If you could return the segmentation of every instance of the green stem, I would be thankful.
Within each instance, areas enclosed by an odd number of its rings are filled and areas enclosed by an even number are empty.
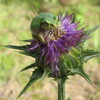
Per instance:
[[[61,79],[57,79],[58,85],[58,100],[66,100],[65,91],[65,83],[66,79],[59,78]]]

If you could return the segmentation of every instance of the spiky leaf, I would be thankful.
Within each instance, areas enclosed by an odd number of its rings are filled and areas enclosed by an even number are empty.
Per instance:
[[[44,72],[41,78],[42,80],[46,78],[44,77],[46,77],[52,72],[50,70],[46,69],[44,69]]]
[[[20,72],[27,70],[31,68],[33,68],[37,66],[37,64],[35,63],[30,65],[29,65],[22,69]]]
[[[100,52],[99,51],[87,50],[86,51],[82,51],[80,58],[84,60],[85,62],[92,58],[96,57],[100,57]]]
[[[28,45],[16,46],[12,45],[9,45],[5,46],[5,47],[13,49],[22,50],[26,50],[27,46]]]
[[[73,100],[69,98],[68,98],[67,100]]]
[[[38,58],[37,57],[38,54],[36,52],[32,52],[25,51],[21,52],[18,52],[24,55],[29,56],[34,58]]]
[[[72,74],[79,74],[80,75],[91,84],[93,85],[93,83],[90,78],[89,75],[86,74],[83,69],[82,66],[78,66],[77,68],[73,69],[70,70]]]
[[[87,35],[90,35],[94,32],[99,28],[100,28],[100,25],[98,25],[93,28],[89,30],[85,31],[86,36]]]
[[[27,42],[32,42],[32,39],[27,39],[29,40],[22,40],[20,41]]]
[[[28,88],[36,81],[41,78],[43,74],[43,70],[39,68],[34,71],[33,72],[29,81],[22,91],[20,93],[17,98],[19,98],[22,94],[23,96],[23,92],[24,94]]]

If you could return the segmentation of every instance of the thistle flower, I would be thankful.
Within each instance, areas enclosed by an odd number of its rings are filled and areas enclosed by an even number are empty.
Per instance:
[[[95,57],[100,56],[100,52],[98,51],[88,50],[84,50],[81,44],[82,43],[87,39],[91,36],[90,35],[100,27],[100,25],[98,25],[91,29],[85,31],[84,28],[79,28],[79,22],[75,22],[75,15],[73,14],[70,15],[66,14],[62,14],[57,17],[54,15],[50,13],[42,13],[37,16],[38,17],[33,18],[31,25],[31,29],[33,38],[32,40],[24,40],[24,42],[29,42],[31,43],[27,45],[17,46],[11,45],[5,46],[14,49],[21,50],[21,52],[22,54],[30,56],[36,59],[34,63],[22,69],[21,71],[24,71],[31,68],[34,68],[34,71],[33,71],[29,81],[24,88],[20,93],[18,97],[20,97],[35,81],[42,78],[42,79],[47,76],[48,77],[53,77],[58,84],[58,100],[66,100],[65,93],[65,82],[68,78],[69,75],[73,75],[78,74],[82,76],[85,79],[91,84],[93,85],[93,83],[88,75],[84,72],[83,67],[84,62],[88,61],[90,59]],[[69,100],[71,98],[67,99]]]
[[[39,41],[39,38],[36,39],[38,40],[33,40],[29,46],[28,50],[30,51],[28,52],[38,51],[40,53],[39,58],[41,59],[45,59],[44,65],[48,66],[50,67],[52,71],[52,75],[55,76],[56,76],[60,73],[59,68],[59,60],[62,55],[62,54],[70,52],[70,49],[73,47],[75,47],[79,45],[82,41],[82,40],[87,39],[84,37],[86,37],[84,33],[84,28],[80,29],[78,29],[79,27],[79,22],[74,22],[75,18],[75,15],[73,14],[69,15],[67,14],[63,16],[63,15],[58,16],[57,23],[57,25],[56,26],[52,25],[53,26],[48,29],[44,31],[43,32],[41,28],[41,32],[40,35],[41,35],[44,42]],[[36,34],[32,37],[37,36],[35,35],[40,33],[35,33]],[[48,25],[48,23],[45,24]]]

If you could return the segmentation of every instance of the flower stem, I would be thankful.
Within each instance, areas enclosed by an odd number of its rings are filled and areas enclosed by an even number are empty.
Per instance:
[[[66,79],[59,78],[61,79],[57,79],[58,85],[58,100],[66,100],[65,91],[65,85]]]

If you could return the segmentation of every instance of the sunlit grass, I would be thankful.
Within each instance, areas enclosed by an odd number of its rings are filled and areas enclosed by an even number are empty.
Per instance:
[[[27,39],[31,38],[30,26],[31,18],[30,16],[35,14],[28,8],[30,8],[26,1],[24,2],[14,2],[8,5],[2,4],[0,2],[0,45],[6,45],[11,44],[18,45],[25,44],[21,41],[19,40]],[[8,80],[14,75],[15,78],[18,74],[18,76],[17,80],[22,87],[23,87],[28,80],[30,73],[26,72],[25,73],[17,74],[20,70],[22,68],[25,66],[30,64],[33,60],[29,57],[30,58],[21,55],[17,53],[13,50],[10,50],[6,48],[0,46],[0,83],[3,83]],[[81,3],[77,5],[76,6],[76,7],[71,6],[65,7],[60,6],[60,4],[58,3],[54,3],[57,0],[52,0],[52,2],[51,4],[49,0],[47,0],[45,10],[48,11],[48,10],[53,12],[56,13],[60,8],[65,9],[70,9],[71,12],[74,9],[76,12],[78,17],[77,20],[81,20],[82,24],[83,22],[85,26],[89,25],[89,28],[94,27],[94,26],[99,24],[100,21],[99,16],[99,6],[93,5],[89,2],[85,1],[83,4]],[[100,34],[100,30],[97,30],[91,40],[89,40],[88,44],[87,42],[85,47],[89,47],[92,49],[100,50],[100,45],[99,41],[100,37],[99,32]],[[49,98],[45,96],[43,97],[41,97],[45,94],[43,94],[39,98],[38,93],[36,94],[31,95],[30,100],[34,100],[32,98],[35,100],[49,100]],[[34,4],[36,8],[37,6],[38,8],[38,12],[41,11],[40,6],[40,5],[44,5],[37,2]],[[32,89],[40,88],[39,86],[35,87],[33,86],[30,90],[32,93]],[[23,99],[18,99],[21,100],[25,100]],[[51,99],[54,100],[56,99]],[[51,6],[51,10],[50,8]],[[53,7],[52,5],[53,4]]]

